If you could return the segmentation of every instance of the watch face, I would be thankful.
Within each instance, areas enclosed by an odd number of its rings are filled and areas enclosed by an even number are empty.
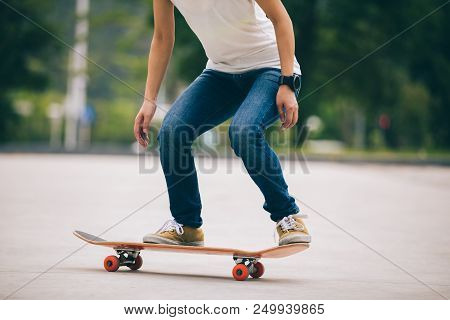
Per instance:
[[[300,76],[296,75],[294,77],[294,87],[295,89],[299,89],[301,85],[301,80]]]

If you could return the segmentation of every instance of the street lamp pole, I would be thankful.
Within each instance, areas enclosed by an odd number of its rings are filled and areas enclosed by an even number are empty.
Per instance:
[[[87,63],[86,59],[88,48],[88,40],[89,26],[88,22],[89,4],[89,0],[76,0],[76,12],[75,41],[74,50],[70,52],[68,75],[68,83],[65,106],[65,117],[66,121],[65,128],[65,148],[68,152],[76,150],[79,144],[79,123],[81,115],[83,114],[86,103],[87,73]]]

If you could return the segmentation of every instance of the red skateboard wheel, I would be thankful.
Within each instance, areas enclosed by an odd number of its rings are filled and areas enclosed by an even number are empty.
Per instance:
[[[109,256],[104,259],[104,268],[109,272],[114,272],[118,270],[119,268],[119,258],[115,257],[117,256]]]
[[[265,270],[264,266],[261,262],[257,262],[252,266],[256,269],[255,270],[254,272],[250,274],[252,278],[259,278],[263,275]]]
[[[143,264],[143,260],[141,256],[139,255],[138,255],[134,263],[130,265],[127,266],[132,270],[136,270],[140,269]]]
[[[232,273],[232,274],[235,280],[239,281],[243,281],[247,279],[249,275],[249,272],[247,267],[243,264],[238,264],[233,268]]]

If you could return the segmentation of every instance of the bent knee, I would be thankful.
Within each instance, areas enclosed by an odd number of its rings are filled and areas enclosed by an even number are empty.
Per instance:
[[[258,125],[253,124],[235,123],[231,123],[229,130],[229,136],[231,147],[239,157],[243,152],[255,146],[262,141],[264,141],[264,132],[262,128]]]
[[[195,136],[195,131],[192,127],[180,120],[172,117],[167,117],[164,119],[158,134],[158,140],[161,147],[167,147],[181,145],[187,145],[191,144]]]

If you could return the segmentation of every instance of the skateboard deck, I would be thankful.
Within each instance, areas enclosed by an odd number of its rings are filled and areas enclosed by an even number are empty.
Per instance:
[[[116,252],[118,256],[107,256],[104,261],[104,266],[106,270],[112,272],[117,271],[120,266],[126,266],[133,270],[139,269],[142,265],[143,261],[139,251],[146,250],[194,254],[221,255],[232,256],[236,264],[232,271],[233,277],[237,280],[245,280],[249,275],[255,278],[261,277],[264,272],[264,266],[258,261],[262,258],[283,258],[303,251],[309,248],[309,244],[305,243],[298,243],[274,247],[257,251],[250,251],[230,248],[195,246],[187,246],[133,242],[109,241],[82,231],[74,231],[73,234],[82,240],[91,244],[113,248]]]

